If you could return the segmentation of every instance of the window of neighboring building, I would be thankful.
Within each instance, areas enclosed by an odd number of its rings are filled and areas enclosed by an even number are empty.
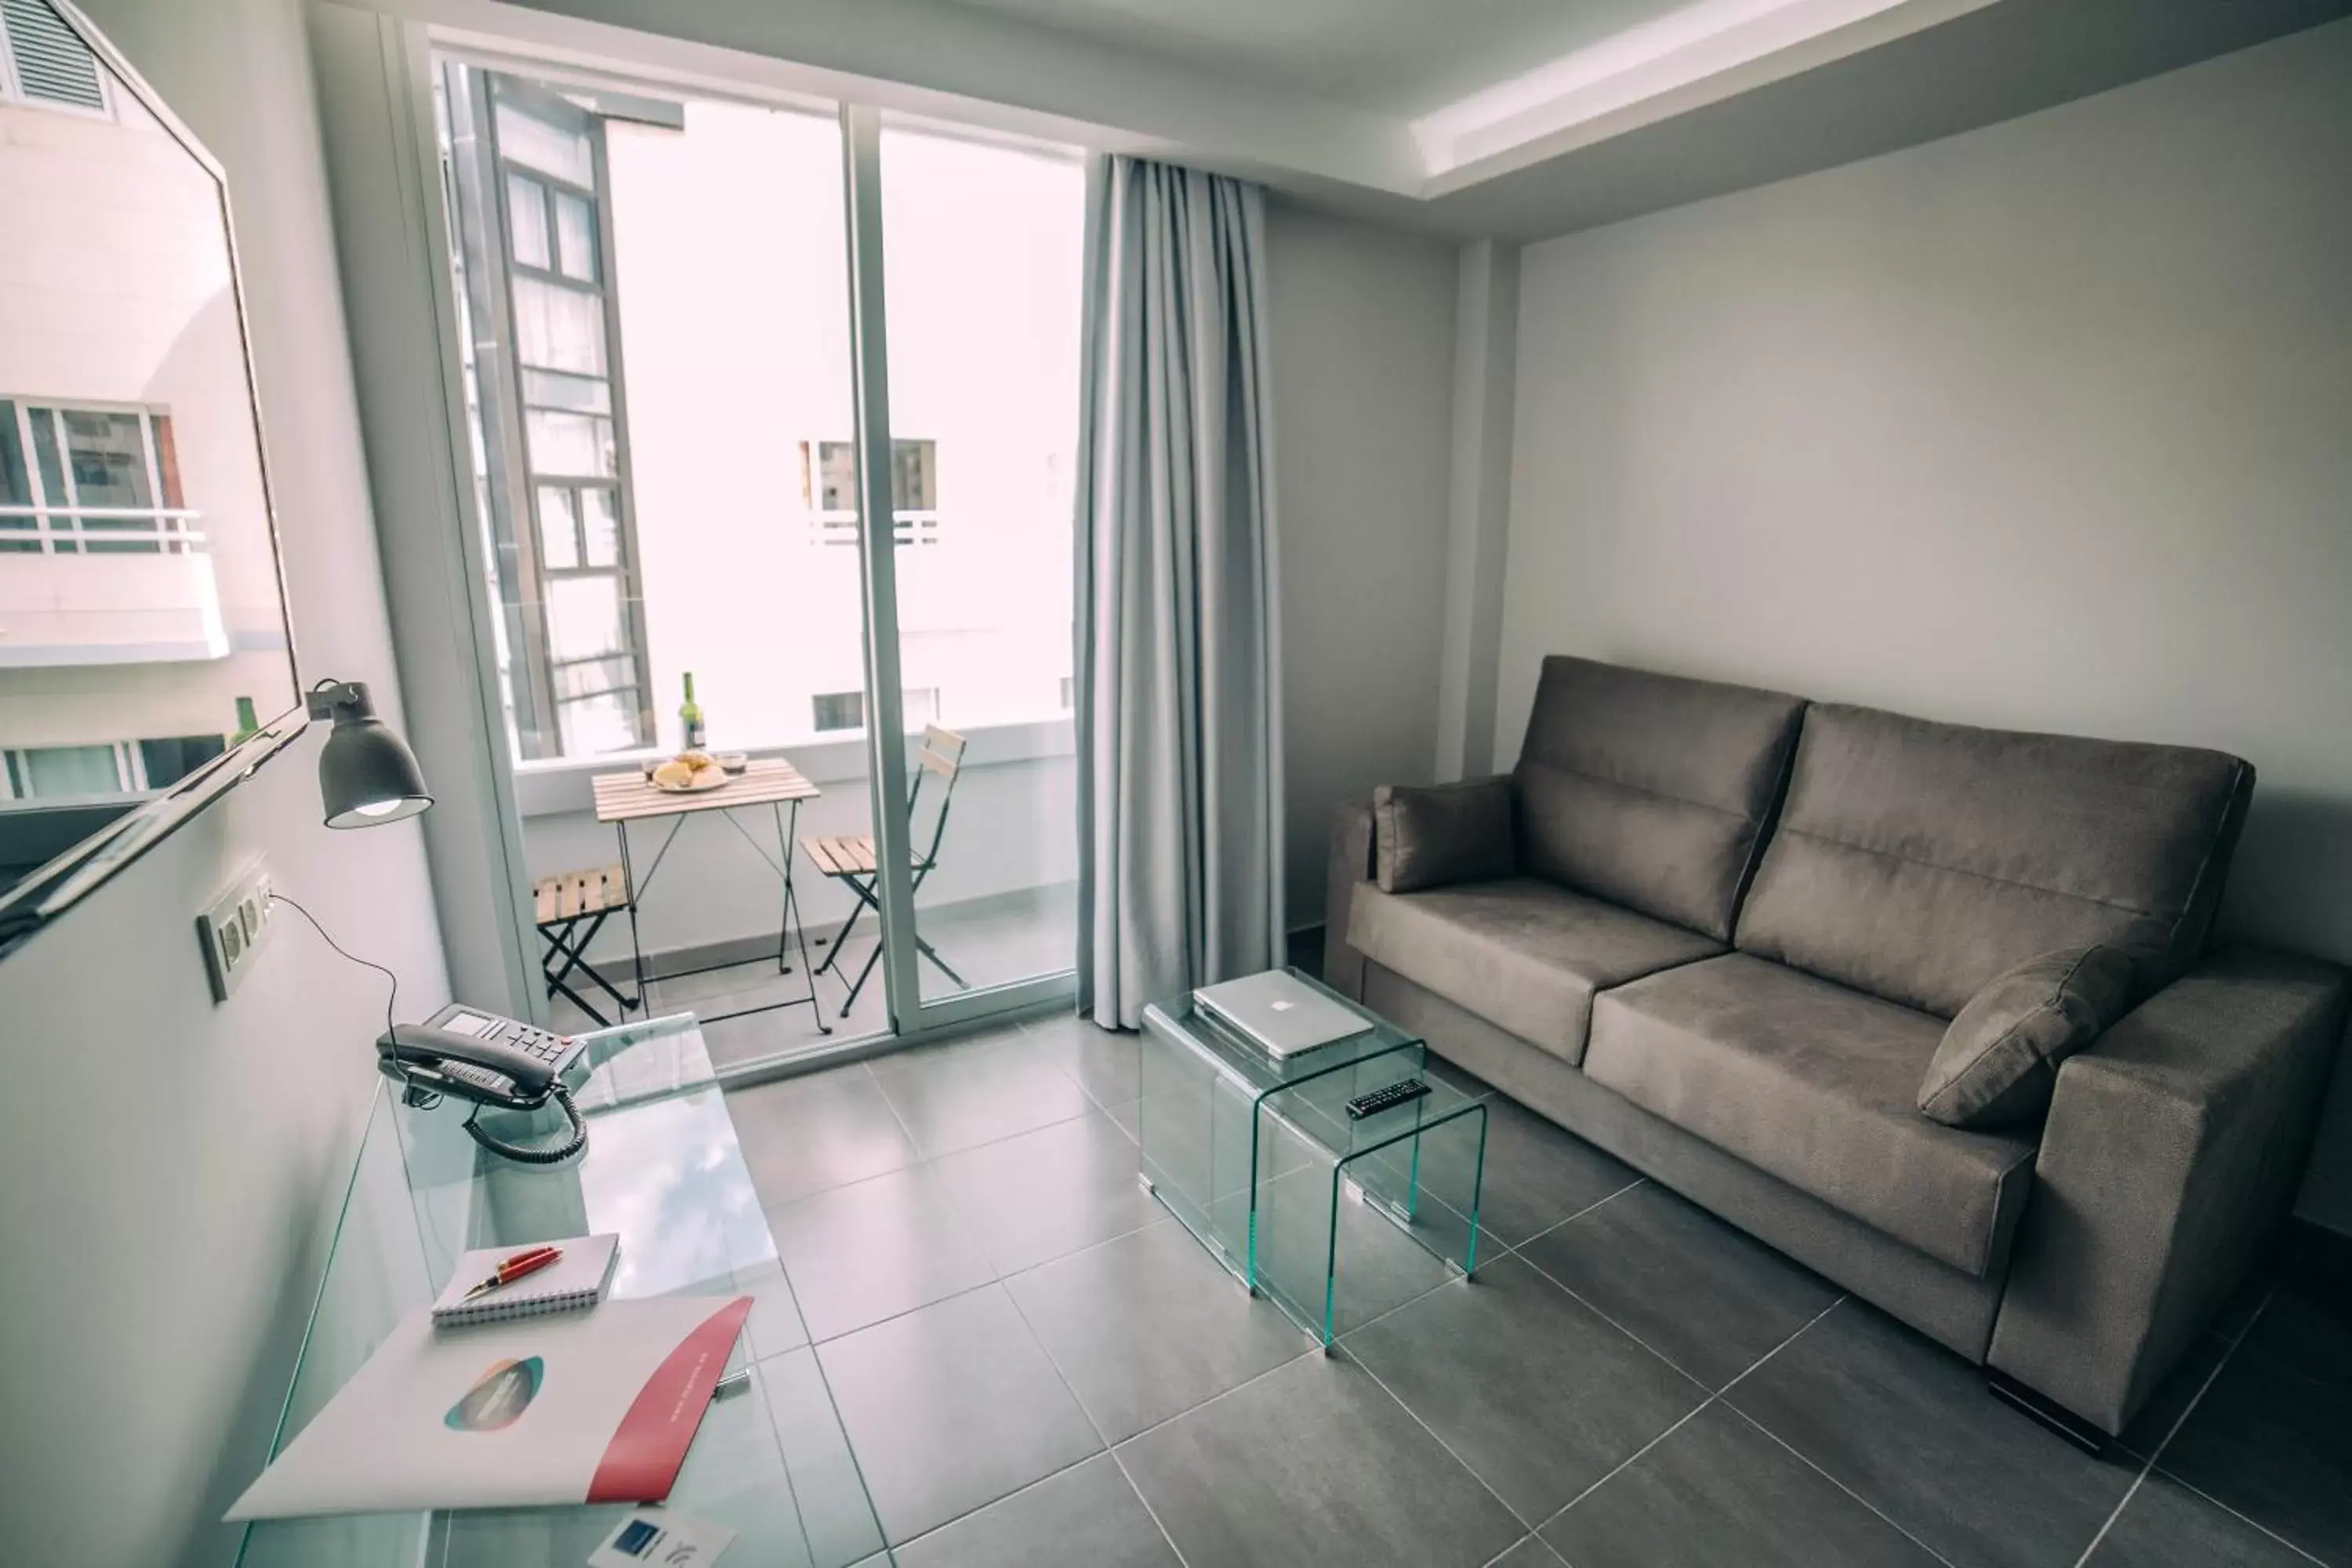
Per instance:
[[[91,50],[45,0],[0,0],[0,99],[105,114],[110,108],[103,75]]]
[[[0,754],[0,798],[30,799],[126,795],[167,787],[226,751],[226,737],[217,733],[98,744],[11,749]]]
[[[862,690],[814,695],[812,700],[814,729],[821,732],[862,729],[866,721]],[[908,689],[902,691],[903,721],[909,733],[940,721],[940,691],[937,688]]]
[[[814,543],[855,545],[859,509],[854,441],[803,441],[799,447],[803,498],[812,519]],[[892,445],[893,500],[898,545],[938,542],[940,523],[937,477],[937,441],[929,439],[893,438]]]
[[[198,514],[184,509],[170,414],[159,408],[72,405],[0,396],[0,552],[64,553],[182,553],[203,549]]]

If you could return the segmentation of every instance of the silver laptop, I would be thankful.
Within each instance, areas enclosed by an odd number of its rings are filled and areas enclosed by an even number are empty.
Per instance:
[[[1280,1060],[1371,1031],[1375,1024],[1360,1013],[1321,993],[1286,971],[1274,971],[1196,989],[1192,997],[1197,1009],[1233,1030],[1274,1058]]]

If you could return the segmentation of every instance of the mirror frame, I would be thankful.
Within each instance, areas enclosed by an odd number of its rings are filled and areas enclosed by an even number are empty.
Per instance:
[[[11,956],[29,938],[167,837],[295,741],[309,724],[289,598],[262,405],[226,170],[73,0],[46,0],[113,77],[115,86],[132,94],[214,182],[217,196],[261,482],[262,517],[270,548],[294,702],[289,710],[263,721],[255,732],[173,784],[135,804],[117,818],[31,872],[0,895],[0,961]]]

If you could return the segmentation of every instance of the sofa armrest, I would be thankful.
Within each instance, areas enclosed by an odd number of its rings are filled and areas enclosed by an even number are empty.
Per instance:
[[[1333,812],[1328,849],[1323,978],[1326,984],[1360,1002],[1363,993],[1363,956],[1346,941],[1355,890],[1371,878],[1373,867],[1372,798],[1360,797],[1339,803]]]
[[[1383,785],[1374,791],[1372,876],[1384,891],[1401,893],[1458,882],[1490,880],[1512,876],[1517,870],[1513,784],[1507,775],[1427,786]]]
[[[1988,1358],[1996,1368],[2108,1432],[2117,1434],[2247,1273],[2290,1205],[2347,1016],[2347,975],[2340,967],[2281,952],[2240,949],[2212,954],[2129,1014],[2060,1069]]]

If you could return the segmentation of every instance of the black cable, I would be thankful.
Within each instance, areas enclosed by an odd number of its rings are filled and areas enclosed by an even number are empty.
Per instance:
[[[562,1163],[581,1152],[587,1140],[587,1129],[567,1089],[560,1081],[550,1085],[551,1095],[564,1114],[570,1126],[568,1141],[556,1147],[531,1149],[507,1143],[478,1125],[478,1121],[482,1106],[478,1103],[463,1125],[469,1135],[482,1148],[514,1162],[535,1165],[550,1165]]]
[[[333,951],[349,962],[373,969],[384,975],[391,981],[391,990],[387,998],[385,1014],[388,1035],[394,1027],[394,1017],[399,980],[397,974],[388,967],[357,956],[343,949],[310,911],[295,900],[273,889],[269,895],[271,903],[282,903],[297,911]]]

